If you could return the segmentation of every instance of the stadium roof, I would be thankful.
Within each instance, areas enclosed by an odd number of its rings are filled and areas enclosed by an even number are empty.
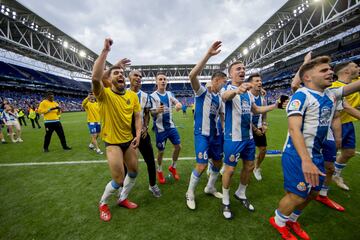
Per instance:
[[[248,68],[262,67],[279,60],[300,50],[320,42],[330,37],[354,27],[360,25],[360,1],[354,0],[344,1],[346,0],[289,0],[261,26],[251,35],[232,53],[220,64],[224,69],[237,59],[242,59]]]
[[[21,54],[34,59],[72,71],[81,72],[88,74],[91,72],[93,63],[98,55],[88,48],[47,21],[26,7],[14,0],[0,0],[1,9],[0,20],[0,39],[1,47],[10,51]]]
[[[209,77],[214,71],[225,68],[237,59],[242,59],[249,68],[263,67],[280,60],[310,46],[314,45],[323,41],[334,35],[360,25],[360,1],[356,0],[289,0],[220,64],[212,64],[207,66],[202,73],[202,77]],[[18,2],[13,0],[0,0],[1,9],[0,20],[0,39],[1,47],[9,51],[21,54],[33,59],[74,72],[90,75],[94,61],[98,55],[85,46]],[[182,65],[155,65],[131,66],[132,69],[141,69],[146,77],[151,78],[159,71],[164,71],[175,79],[187,77],[188,73],[194,65],[189,63]]]

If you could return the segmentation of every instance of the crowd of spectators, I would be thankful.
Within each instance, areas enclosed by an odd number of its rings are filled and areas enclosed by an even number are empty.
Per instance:
[[[43,99],[43,95],[44,94],[30,91],[21,91],[21,92],[9,90],[2,90],[0,93],[0,105],[6,99],[12,105],[16,108],[20,108],[25,110],[25,114],[28,114],[28,108],[33,105],[37,107]],[[82,110],[81,106],[82,98],[69,96],[63,96],[55,94],[55,101],[58,102],[63,112],[67,112],[80,111]]]

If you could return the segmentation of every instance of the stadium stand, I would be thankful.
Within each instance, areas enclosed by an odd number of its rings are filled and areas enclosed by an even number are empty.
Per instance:
[[[59,96],[64,107],[65,111],[77,111],[81,110],[80,103],[81,99],[85,97],[91,88],[90,82],[82,82],[29,68],[0,61],[0,80],[1,97],[13,99],[21,105],[27,102],[38,102],[41,98],[43,91],[53,91]],[[263,77],[263,85],[268,94],[268,102],[272,104],[281,94],[291,95],[290,84],[295,73],[303,61],[305,53],[285,61],[277,61],[272,67],[265,69],[260,72]],[[333,64],[343,61],[350,60],[360,63],[360,32],[358,31],[344,38],[328,43],[313,50],[313,56],[326,55],[332,56]],[[171,91],[183,104],[190,105],[193,103],[193,92],[190,83],[177,83],[171,80],[167,90]],[[150,93],[155,90],[155,85],[147,83],[142,86],[143,91]]]
[[[283,94],[291,95],[290,85],[291,81],[301,64],[302,64],[305,53],[304,54],[297,56],[286,61],[281,61],[277,62],[271,67],[264,70],[260,72],[263,77],[263,86],[267,91],[269,97],[268,102],[271,103],[275,101],[277,97]],[[359,64],[360,60],[360,32],[358,31],[342,39],[336,40],[331,42],[312,50],[313,54],[311,55],[314,57],[322,55],[329,55],[332,60],[332,64],[336,64],[343,61],[353,61]]]

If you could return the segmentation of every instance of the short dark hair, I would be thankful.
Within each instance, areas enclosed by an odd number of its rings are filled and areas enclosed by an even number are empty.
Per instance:
[[[217,71],[213,73],[211,77],[211,80],[213,80],[213,79],[218,77],[223,78],[227,78],[227,75],[224,73],[220,71]]]
[[[257,77],[261,78],[261,75],[259,73],[255,73],[253,74],[252,74],[248,77],[247,82],[252,82],[253,80],[253,78]]]
[[[236,60],[235,62],[231,63],[229,67],[228,68],[228,72],[230,75],[230,71],[233,66],[237,64],[244,64],[244,62],[240,60]]]
[[[50,91],[47,91],[45,94],[45,96],[46,98],[52,95],[54,95],[54,93]]]
[[[351,63],[353,62],[351,61],[345,61],[347,62],[343,62],[338,64],[334,67],[334,71],[336,75],[339,71],[340,71],[345,68]]]
[[[299,76],[302,81],[305,73],[306,72],[321,64],[330,64],[331,60],[332,59],[328,56],[321,56],[313,59],[309,62],[301,66],[299,72]]]

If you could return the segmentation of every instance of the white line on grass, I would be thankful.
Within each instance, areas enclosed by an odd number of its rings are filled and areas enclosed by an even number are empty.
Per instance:
[[[39,166],[58,165],[67,165],[86,164],[94,164],[105,163],[108,161],[106,160],[84,160],[80,161],[70,161],[50,162],[39,162],[19,163],[8,163],[0,164],[0,167],[7,167],[26,166]],[[182,157],[178,159],[181,160],[195,160],[195,158],[193,157]],[[267,155],[267,157],[277,157],[282,155],[280,154],[275,154],[271,155]],[[162,160],[168,161],[172,160],[172,158],[165,158]],[[139,161],[143,162],[144,161],[143,159],[139,159]]]
[[[47,162],[39,162],[19,163],[8,163],[0,164],[0,167],[7,167],[26,166],[38,166],[57,165],[67,165],[86,164],[94,164],[105,163],[108,161],[106,160],[84,160],[80,161],[73,161]],[[283,154],[273,154],[269,155],[266,155],[267,158],[278,157],[282,155]],[[182,157],[178,159],[181,160],[195,160],[195,158],[193,157]],[[165,158],[162,160],[168,161],[172,160],[172,158]],[[356,151],[356,154],[360,155],[360,151]],[[144,161],[143,159],[139,159],[139,161],[143,162]]]

